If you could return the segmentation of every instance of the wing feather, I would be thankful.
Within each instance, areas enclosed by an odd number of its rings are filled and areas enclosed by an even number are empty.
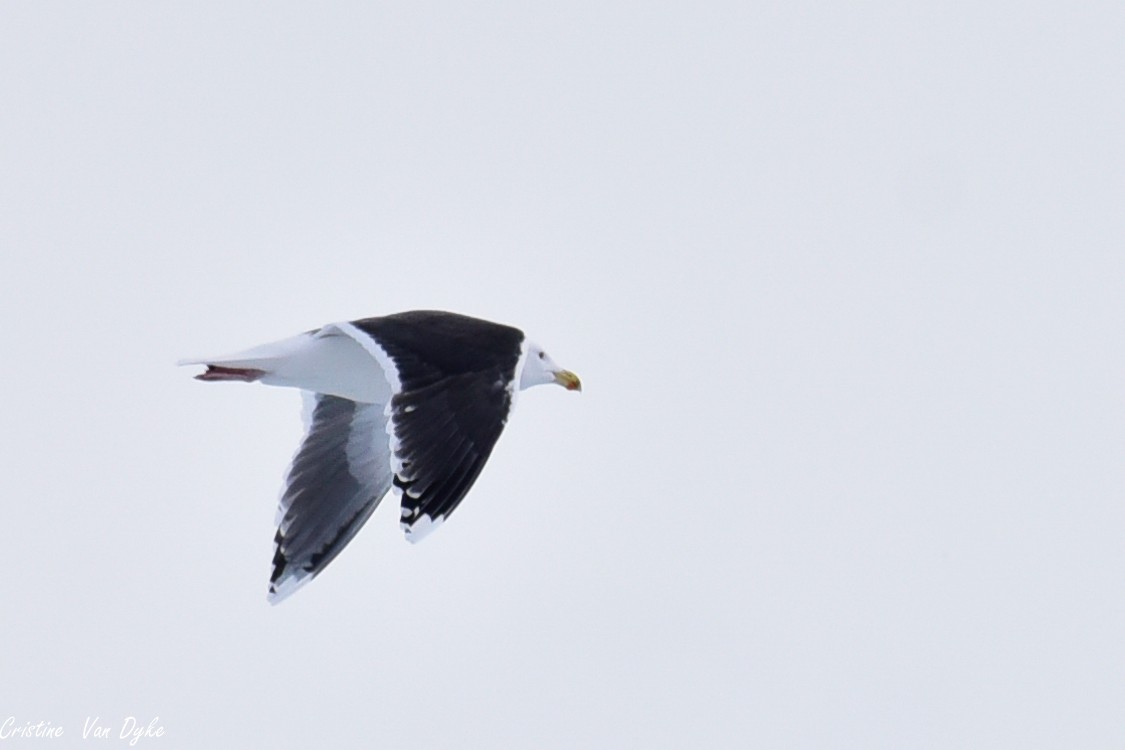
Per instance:
[[[356,402],[325,394],[313,394],[314,403],[306,435],[289,471],[279,505],[273,572],[271,577],[269,600],[277,603],[317,575],[336,557],[361,528],[390,488],[392,479],[384,405]]]
[[[409,541],[418,541],[456,509],[479,475],[503,429],[511,406],[511,394],[499,372],[488,371],[446,377],[417,390],[400,393],[392,398],[389,411],[398,468],[393,484],[401,493],[402,525]]]

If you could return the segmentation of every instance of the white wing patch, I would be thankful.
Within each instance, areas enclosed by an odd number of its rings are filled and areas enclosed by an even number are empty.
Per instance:
[[[444,523],[445,517],[440,515],[433,519],[427,514],[422,514],[419,518],[411,523],[403,522],[399,525],[404,530],[407,541],[414,543],[420,542]],[[404,515],[409,513],[404,508],[403,510]]]

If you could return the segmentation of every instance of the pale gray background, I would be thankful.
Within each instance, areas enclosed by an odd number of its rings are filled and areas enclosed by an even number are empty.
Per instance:
[[[0,337],[4,393],[0,613],[0,716],[64,724],[74,747],[85,716],[160,718],[168,735],[149,747],[1125,748],[1125,364],[1122,317],[1125,288],[1125,4],[1105,3],[343,3],[147,2],[5,3],[0,7]],[[520,325],[587,383],[583,395],[545,388],[526,393],[476,488],[443,530],[416,548],[403,542],[391,502],[322,577],[276,609],[266,603],[275,497],[301,428],[297,393],[251,386],[197,384],[175,359],[242,348],[338,320],[422,307],[451,309]]]

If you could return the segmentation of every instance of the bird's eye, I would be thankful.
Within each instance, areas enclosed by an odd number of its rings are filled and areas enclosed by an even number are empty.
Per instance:
[[[545,352],[541,351],[537,354],[540,359],[544,359],[546,355],[545,356]]]

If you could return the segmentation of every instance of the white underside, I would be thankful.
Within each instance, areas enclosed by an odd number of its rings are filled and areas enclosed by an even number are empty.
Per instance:
[[[376,358],[370,348],[378,348],[370,338],[347,323],[326,326],[314,333],[307,333],[228,355],[184,362],[180,364],[212,364],[235,368],[250,368],[266,372],[258,382],[268,385],[294,388],[332,395],[358,402],[386,404],[392,395],[392,382],[397,386],[398,376],[390,359],[380,350],[382,358]]]

